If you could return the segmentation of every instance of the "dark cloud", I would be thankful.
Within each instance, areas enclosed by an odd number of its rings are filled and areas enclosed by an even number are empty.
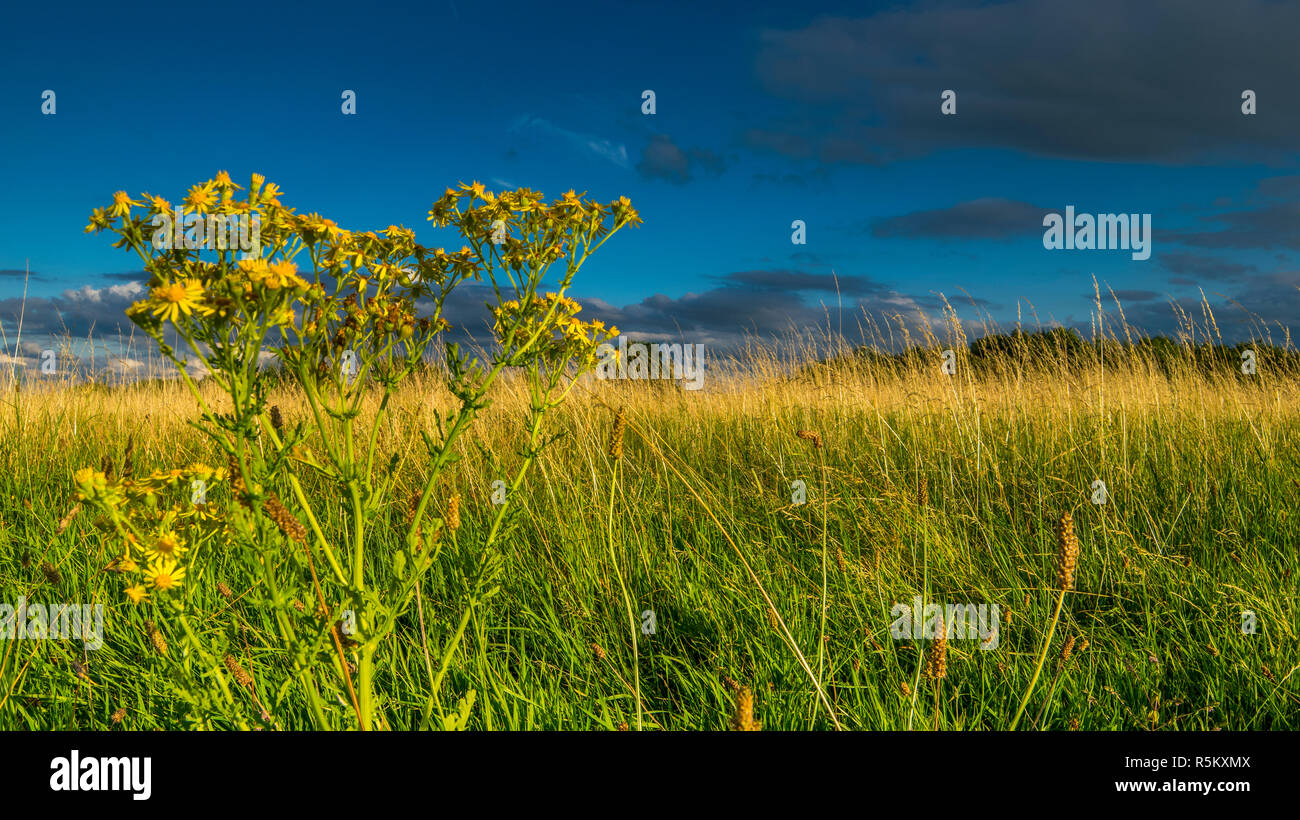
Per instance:
[[[1158,257],[1160,263],[1170,272],[1177,275],[1169,280],[1174,284],[1194,284],[1201,280],[1227,280],[1237,278],[1256,271],[1256,265],[1229,261],[1215,257],[1183,252],[1163,252]]]
[[[1273,343],[1281,343],[1287,336],[1286,329],[1293,329],[1300,312],[1300,271],[1285,271],[1276,273],[1247,275],[1221,289],[1206,289],[1203,296],[1154,298],[1128,303],[1121,297],[1124,316],[1129,326],[1148,335],[1177,336],[1188,320],[1197,323],[1196,338],[1204,341],[1214,333],[1207,333],[1208,317],[1206,308],[1213,313],[1213,323],[1226,343],[1234,343],[1271,335]],[[1119,316],[1112,303],[1107,302],[1103,293],[1103,307],[1118,330]],[[1091,332],[1089,319],[1071,323],[1079,331]]]
[[[754,69],[765,90],[791,104],[780,125],[746,132],[745,142],[790,156],[850,163],[875,162],[947,147],[1006,147],[1042,156],[1181,164],[1239,156],[1257,162],[1290,156],[1300,129],[1300,106],[1295,105],[1290,82],[1300,68],[1300,55],[1292,41],[1300,25],[1300,4],[1253,0],[1229,4],[1216,0],[1097,0],[1087,3],[1012,0],[987,4],[939,2],[892,9],[862,18],[820,17],[801,29],[763,31]],[[1259,115],[1243,116],[1240,109],[1243,89],[1256,91]],[[940,115],[941,91],[957,91],[957,115]]]
[[[729,273],[719,278],[731,284],[746,285],[756,288],[780,290],[790,292],[806,291],[837,292],[843,296],[862,296],[879,294],[888,291],[883,285],[862,277],[852,276],[839,276],[832,274],[817,274],[787,270],[755,270]]]
[[[1140,302],[1149,301],[1160,298],[1161,294],[1154,291],[1138,289],[1121,289],[1117,290],[1103,289],[1100,294],[1103,301],[1103,307],[1117,300],[1123,305],[1133,302]],[[1081,297],[1095,304],[1097,297],[1096,292],[1083,293]]]
[[[999,198],[981,198],[945,208],[920,211],[881,219],[871,223],[870,232],[876,238],[930,238],[1001,239],[1043,232],[1042,219],[1048,210],[1028,203]]]
[[[42,282],[49,281],[49,278],[37,272],[32,272],[22,269],[0,269],[0,279],[16,279],[21,280],[30,279],[30,281]]]
[[[113,273],[106,273],[102,275],[102,278],[109,280],[125,282],[147,282],[150,278],[149,274],[142,270],[138,271]]]
[[[1259,194],[1266,197],[1295,197],[1300,195],[1300,175],[1286,175],[1282,176],[1264,178],[1258,182],[1256,189]]]
[[[837,326],[842,317],[845,332],[855,330],[860,315],[903,314],[910,323],[916,320],[920,309],[932,315],[942,310],[942,302],[934,295],[908,295],[865,277],[840,276],[837,295],[834,275],[773,268],[733,272],[713,277],[718,286],[674,297],[658,293],[634,303],[620,306],[574,294],[584,308],[583,319],[597,319],[618,327],[624,335],[641,339],[706,343],[718,350],[738,348],[749,338],[761,339],[816,327],[825,328],[828,319]],[[493,301],[491,288],[471,283],[456,290],[446,306],[446,315],[464,338],[484,346],[490,339],[485,303]]]
[[[689,183],[697,169],[716,175],[725,171],[725,161],[711,150],[698,148],[683,149],[676,145],[668,135],[661,134],[652,136],[636,166],[638,172],[647,179],[660,179],[679,184]]]
[[[1201,221],[1217,227],[1213,229],[1184,231],[1174,230],[1158,231],[1156,239],[1204,248],[1250,249],[1284,248],[1300,251],[1300,202],[1277,203],[1254,209],[1242,210],[1202,217]]]
[[[1292,328],[1300,315],[1300,271],[1285,271],[1248,277],[1231,295],[1231,302],[1224,309],[1243,326],[1259,323],[1274,327]]]

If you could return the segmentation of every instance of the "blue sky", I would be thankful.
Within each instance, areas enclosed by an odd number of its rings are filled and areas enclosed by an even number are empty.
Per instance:
[[[11,342],[28,259],[33,273],[25,315],[29,334],[121,326],[137,264],[104,237],[82,234],[88,213],[120,189],[180,198],[188,186],[225,169],[239,182],[256,170],[283,187],[285,204],[359,230],[404,223],[426,244],[461,244],[424,221],[428,206],[447,184],[477,179],[494,188],[527,186],[554,196],[572,187],[603,200],[629,195],[646,224],[605,245],[574,287],[590,310],[633,332],[724,344],[822,320],[824,305],[870,314],[934,312],[943,293],[972,321],[978,307],[1006,326],[1032,305],[1042,322],[1088,327],[1093,275],[1121,294],[1129,320],[1154,333],[1173,329],[1171,300],[1186,306],[1206,295],[1231,333],[1248,332],[1230,317],[1252,313],[1279,332],[1298,315],[1300,91],[1290,89],[1299,62],[1289,38],[1300,26],[1294,5],[1248,0],[1225,11],[1215,2],[986,3],[462,3],[265,5],[250,14],[213,4],[25,4],[9,10],[0,62],[0,180],[0,318]],[[1126,251],[1045,251],[1041,217],[1070,205],[1089,213],[1152,213],[1152,259],[1135,262]],[[940,114],[940,92],[957,91],[957,115]],[[1241,114],[1241,90],[1255,90],[1259,114]],[[342,90],[357,92],[357,115],[340,113]],[[807,245],[790,243],[794,219],[807,223]],[[40,113],[45,88],[57,93],[57,114]],[[655,115],[640,112],[645,88],[657,94]]]

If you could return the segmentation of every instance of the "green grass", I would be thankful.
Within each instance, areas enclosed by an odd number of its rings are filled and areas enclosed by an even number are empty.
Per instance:
[[[1068,509],[1081,543],[1078,571],[1020,729],[1300,729],[1300,641],[1296,641],[1300,488],[1300,382],[1136,369],[1114,373],[1091,367],[1064,377],[1009,366],[996,376],[948,379],[929,367],[878,377],[861,367],[788,379],[762,371],[692,394],[660,385],[589,383],[551,423],[564,436],[545,452],[511,507],[499,590],[475,610],[442,687],[435,714],[464,714],[473,729],[636,729],[638,679],[646,729],[725,729],[743,686],[752,689],[763,730],[832,729],[809,674],[766,610],[765,591],[846,729],[1007,729],[1028,686],[1055,605],[1056,520]],[[173,729],[187,727],[190,713],[144,626],[151,607],[127,603],[117,576],[103,569],[117,553],[83,511],[60,534],[59,522],[74,505],[72,472],[111,459],[120,471],[129,434],[137,474],[214,458],[182,424],[196,409],[179,388],[155,383],[141,388],[5,390],[0,420],[0,601],[103,603],[104,646],[84,653],[79,641],[0,641],[0,729]],[[419,727],[440,658],[460,619],[470,573],[491,516],[491,482],[519,460],[511,425],[521,400],[507,387],[469,435],[455,470],[463,523],[422,590],[423,628],[413,607],[377,656],[378,713],[393,730]],[[236,689],[251,722],[287,729],[310,726],[307,704],[296,688],[274,686],[287,662],[270,614],[218,593],[218,580],[241,596],[259,576],[236,556],[208,554],[187,582],[192,621],[254,676],[256,697]],[[1009,617],[992,652],[964,640],[949,640],[947,676],[936,683],[919,674],[930,642],[890,638],[891,606],[921,593],[927,602],[997,604]],[[383,453],[406,453],[429,404],[447,399],[426,379],[407,389],[396,422],[382,431]],[[613,412],[626,405],[630,422],[610,517],[613,465],[606,450]],[[611,558],[611,542],[635,615],[653,609],[657,633],[637,636],[636,666],[627,606]],[[332,538],[346,526],[344,503],[307,484]],[[370,561],[386,561],[398,531],[376,523]],[[351,704],[336,699],[325,705],[339,729],[356,725]],[[404,459],[402,488],[415,488],[421,464]],[[1256,612],[1258,633],[1242,634],[1242,609]],[[1093,481],[1107,483],[1108,504],[1091,504]],[[795,480],[807,482],[808,504],[790,503]],[[822,451],[794,435],[801,428],[821,433]],[[389,509],[395,525],[406,508],[403,495]],[[1071,659],[1060,662],[1061,647],[1075,638]],[[292,424],[294,397],[279,397]],[[332,648],[316,660],[327,676]],[[183,642],[167,633],[173,656]]]

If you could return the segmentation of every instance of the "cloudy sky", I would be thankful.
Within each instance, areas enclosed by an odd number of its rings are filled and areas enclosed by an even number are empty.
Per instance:
[[[256,170],[285,189],[284,203],[360,230],[405,223],[426,244],[455,244],[424,221],[429,204],[449,184],[478,179],[493,188],[528,186],[554,196],[572,187],[603,200],[629,195],[646,224],[604,246],[574,286],[590,312],[640,336],[725,345],[842,316],[847,331],[861,314],[935,312],[945,295],[969,321],[986,312],[1006,328],[1019,317],[1088,328],[1094,277],[1121,296],[1128,321],[1156,334],[1174,327],[1174,307],[1209,298],[1227,335],[1243,332],[1251,315],[1279,330],[1300,317],[1300,87],[1295,32],[1300,31],[1300,4],[1252,0],[1132,0],[875,3],[431,2],[420,4],[263,4],[250,19],[222,4],[95,4],[72,11],[46,3],[10,8],[0,58],[0,220],[0,327],[12,345],[21,309],[28,339],[47,333],[112,336],[130,331],[121,310],[141,293],[135,258],[81,229],[118,188],[180,199],[188,186],[225,168],[238,182]],[[1068,206],[1080,213],[1150,213],[1154,235],[1149,260],[1121,250],[1045,250],[1043,216]],[[467,290],[456,303],[462,324],[477,323],[484,294]],[[344,89],[357,92],[356,116],[340,111]],[[941,93],[956,91],[956,115],[941,114]],[[45,89],[56,91],[56,114],[40,112]],[[1245,89],[1255,91],[1257,114],[1241,113]],[[791,243],[793,221],[806,223],[806,244]],[[642,114],[644,90],[655,91],[656,113]]]

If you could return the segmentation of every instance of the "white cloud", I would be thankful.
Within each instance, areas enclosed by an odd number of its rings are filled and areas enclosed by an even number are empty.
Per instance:
[[[545,119],[524,115],[516,120],[511,127],[511,131],[534,130],[561,139],[580,149],[588,151],[625,169],[630,168],[626,145],[592,135],[584,134],[560,127]]]

